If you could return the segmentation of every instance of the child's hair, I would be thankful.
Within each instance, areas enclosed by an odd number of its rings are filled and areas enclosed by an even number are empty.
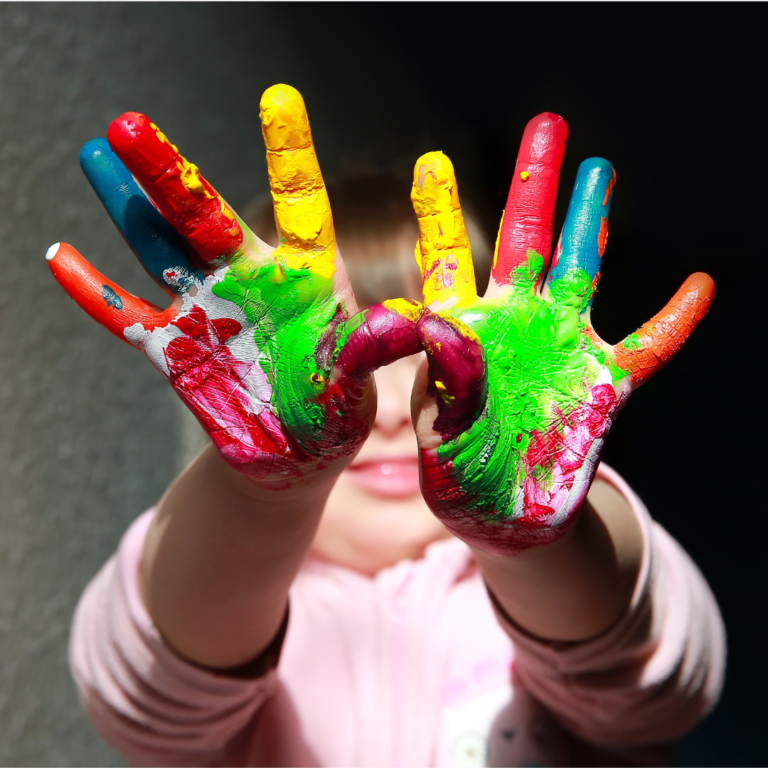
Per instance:
[[[410,182],[388,174],[367,171],[363,174],[338,178],[326,183],[332,209],[337,241],[359,305],[365,307],[393,298],[421,299],[420,277],[414,254],[418,233],[417,220],[410,201]],[[482,296],[489,278],[492,254],[488,241],[471,212],[463,203],[465,224],[472,247],[478,291]],[[244,220],[256,234],[269,245],[278,245],[271,198],[262,196],[253,202]]]

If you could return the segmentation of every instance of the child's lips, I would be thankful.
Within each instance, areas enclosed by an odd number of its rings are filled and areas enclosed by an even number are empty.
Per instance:
[[[419,466],[417,457],[406,457],[404,458],[377,458],[356,462],[345,471],[346,477],[359,487],[374,495],[387,498],[406,498],[420,494]]]

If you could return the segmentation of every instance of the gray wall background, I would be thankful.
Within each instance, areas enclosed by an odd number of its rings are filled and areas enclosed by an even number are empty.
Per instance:
[[[104,134],[110,120],[127,110],[147,112],[238,210],[268,188],[258,116],[259,96],[274,82],[290,82],[305,93],[325,169],[344,161],[347,143],[366,153],[377,140],[375,150],[391,156],[405,130],[385,106],[395,98],[407,104],[394,65],[386,69],[392,78],[368,92],[361,86],[368,72],[359,44],[349,40],[343,53],[359,59],[354,67],[344,67],[340,50],[292,15],[290,7],[188,5],[0,4],[0,431],[0,765],[119,765],[121,759],[100,741],[80,711],[65,659],[68,627],[79,593],[115,548],[124,529],[139,512],[152,505],[201,440],[199,428],[188,417],[160,375],[141,356],[96,325],[73,304],[50,276],[43,257],[48,245],[62,239],[75,245],[96,267],[129,290],[161,303],[164,298],[142,271],[101,209],[78,167],[78,150],[87,139]],[[315,83],[327,65],[333,87],[308,88],[306,70]]]

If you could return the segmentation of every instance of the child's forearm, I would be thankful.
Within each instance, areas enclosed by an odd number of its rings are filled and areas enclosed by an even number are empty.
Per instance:
[[[505,557],[474,550],[488,586],[502,608],[518,626],[535,636],[552,641],[582,641],[599,635],[611,626],[629,607],[642,557],[642,534],[629,504],[612,486],[597,479],[593,485],[576,524],[567,534],[552,544],[528,550],[514,556]]]
[[[200,665],[219,668],[234,668],[252,660],[268,647],[285,617],[288,590],[313,539],[315,529],[336,476],[324,478],[309,485],[298,485],[286,492],[263,492],[228,467],[210,445],[176,480],[161,501],[147,536],[141,570],[142,594],[148,612],[165,640],[178,654]]]

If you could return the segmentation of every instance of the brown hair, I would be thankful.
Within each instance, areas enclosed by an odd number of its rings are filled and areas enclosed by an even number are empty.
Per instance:
[[[413,255],[418,236],[417,220],[410,201],[410,182],[384,173],[368,172],[359,175],[339,178],[326,183],[333,215],[337,241],[359,305],[365,307],[393,298],[421,299],[419,270]],[[492,251],[474,216],[463,204],[466,228],[472,245],[478,292],[482,295],[489,279]],[[244,219],[257,236],[272,246],[278,244],[271,197],[261,197],[254,201]]]

